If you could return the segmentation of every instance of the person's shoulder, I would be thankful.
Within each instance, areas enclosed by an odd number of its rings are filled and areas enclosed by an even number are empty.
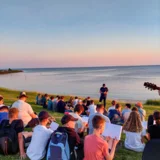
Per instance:
[[[19,126],[22,127],[23,125],[23,121],[21,119],[17,119],[13,121],[12,120],[12,124],[15,124],[15,126]]]

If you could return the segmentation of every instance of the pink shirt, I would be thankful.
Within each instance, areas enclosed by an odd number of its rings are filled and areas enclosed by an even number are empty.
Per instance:
[[[97,136],[93,134],[91,135],[89,135],[85,137],[84,148],[84,153],[85,157],[84,160],[104,160],[104,156],[105,158],[108,154],[108,143],[100,137]]]

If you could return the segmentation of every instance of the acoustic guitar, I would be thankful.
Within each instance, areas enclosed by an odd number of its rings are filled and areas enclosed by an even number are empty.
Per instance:
[[[159,88],[156,84],[148,82],[144,82],[145,89],[146,88],[147,88],[152,91],[153,90],[159,90],[160,92],[160,86]]]

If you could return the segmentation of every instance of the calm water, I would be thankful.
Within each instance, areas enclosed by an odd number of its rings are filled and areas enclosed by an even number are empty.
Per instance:
[[[90,96],[95,98],[99,98],[99,88],[101,87],[102,83],[106,83],[109,89],[108,99],[134,100],[138,100],[155,99],[160,98],[157,91],[150,91],[144,88],[143,83],[147,81],[154,83],[160,86],[160,66],[130,66],[126,67],[103,67],[81,68],[56,68],[34,69],[24,69],[23,73],[10,74],[6,75],[0,75],[0,86],[14,89],[27,90],[65,95],[67,95]]]

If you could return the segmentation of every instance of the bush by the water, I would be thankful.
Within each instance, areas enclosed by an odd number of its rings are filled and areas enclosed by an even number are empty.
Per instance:
[[[147,100],[145,104],[148,105],[159,105],[160,107],[160,100],[154,100],[148,99],[150,100]]]

